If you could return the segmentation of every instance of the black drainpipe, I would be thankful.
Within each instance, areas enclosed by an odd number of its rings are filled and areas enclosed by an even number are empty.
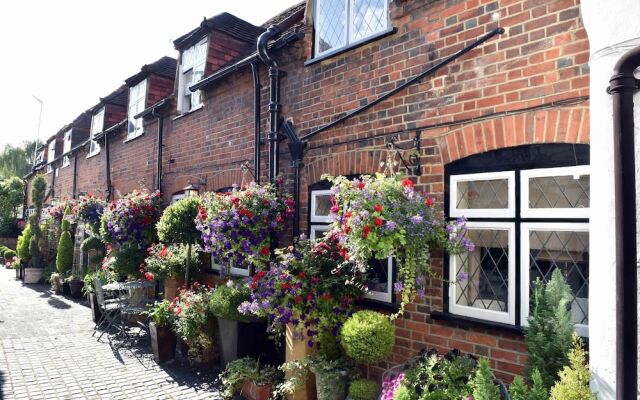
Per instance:
[[[104,150],[105,158],[105,167],[106,189],[106,201],[110,201],[112,193],[110,167],[110,163],[109,140],[109,136],[105,132],[104,137],[104,142],[105,152]]]
[[[640,65],[640,47],[636,47],[622,56],[615,66],[608,91],[612,96],[613,105],[615,197],[616,257],[616,395],[617,399],[635,399],[637,395],[637,343],[638,328],[637,321],[637,277],[638,261],[637,257],[635,155],[634,128],[634,93],[640,86],[633,73]]]
[[[254,178],[256,183],[260,185],[260,146],[261,134],[260,130],[261,116],[261,87],[259,73],[259,65],[257,61],[253,61],[251,64],[253,76],[254,92]]]
[[[72,190],[72,198],[76,200],[77,188],[77,164],[78,156],[77,151],[74,155],[73,173]]]
[[[288,140],[288,146],[291,156],[294,173],[294,191],[293,193],[295,205],[293,229],[293,237],[296,238],[300,236],[300,222],[299,213],[300,208],[299,204],[300,194],[300,170],[304,165],[302,161],[304,156],[304,150],[308,142],[301,141],[295,131],[291,121],[288,120],[282,125]]]
[[[281,107],[280,102],[280,71],[278,63],[269,53],[267,48],[269,41],[280,31],[276,25],[271,25],[264,33],[259,36],[257,43],[257,50],[260,58],[269,68],[270,90],[269,115],[269,132],[268,136],[269,144],[269,179],[272,183],[279,172],[279,154],[278,131],[278,126]]]
[[[164,120],[161,112],[157,108],[153,108],[152,113],[153,117],[157,118],[158,123],[157,132],[157,175],[155,189],[160,192],[162,192],[162,159],[163,137],[163,124]]]

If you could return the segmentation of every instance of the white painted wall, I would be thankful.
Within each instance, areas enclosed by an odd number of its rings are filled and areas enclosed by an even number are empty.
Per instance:
[[[640,44],[640,0],[582,0],[581,10],[590,45],[590,114],[591,166],[590,267],[590,302],[589,306],[590,358],[593,375],[592,386],[598,393],[600,399],[615,399],[615,243],[615,215],[613,194],[614,188],[613,159],[613,125],[611,97],[605,92],[615,64],[624,53]],[[636,132],[640,133],[640,112],[636,112]],[[636,104],[640,105],[640,95],[636,95]],[[640,185],[640,167],[636,173]],[[636,135],[636,142],[640,142],[640,135]]]

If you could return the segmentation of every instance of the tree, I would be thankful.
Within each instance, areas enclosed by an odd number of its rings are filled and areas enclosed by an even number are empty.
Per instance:
[[[24,201],[24,182],[19,178],[15,176],[12,177],[0,182],[0,218],[15,218],[16,216],[18,207],[22,205]]]
[[[571,346],[574,329],[570,314],[568,310],[567,305],[571,298],[571,289],[566,283],[560,269],[555,269],[549,282],[545,284],[538,279],[534,284],[534,295],[530,317],[528,318],[529,326],[526,332],[526,342],[528,350],[528,357],[526,365],[527,374],[530,378],[532,373],[536,368],[540,373],[543,384],[547,391],[551,388],[558,377],[558,373],[568,362],[568,353]]]
[[[17,177],[22,177],[31,171],[34,164],[34,150],[42,145],[42,142],[30,141],[25,141],[19,146],[6,145],[0,154],[0,176],[7,178],[16,176]]]
[[[488,359],[483,358],[479,360],[473,381],[473,396],[474,400],[493,400],[500,399],[500,387],[494,383],[494,378],[490,368]]]
[[[43,175],[39,174],[34,178],[32,186],[32,200],[35,207],[35,211],[29,218],[29,224],[32,236],[29,243],[29,252],[30,256],[29,261],[29,266],[32,268],[42,268],[42,262],[41,246],[42,238],[42,232],[40,228],[40,222],[45,194],[46,188],[46,181]]]
[[[66,218],[70,212],[68,206],[64,214],[61,227],[61,233],[58,245],[56,260],[56,269],[61,275],[71,269],[73,261],[73,243],[70,230],[70,224],[67,218]]]
[[[29,224],[23,231],[19,238],[18,237],[17,252],[18,256],[22,262],[27,262],[29,258],[29,246],[31,238],[31,229]]]
[[[580,338],[574,334],[573,341],[573,346],[568,355],[570,365],[565,367],[559,374],[560,379],[551,390],[551,400],[595,400],[597,397],[591,390],[589,386],[591,375],[587,362],[587,354],[583,347],[583,344]]]

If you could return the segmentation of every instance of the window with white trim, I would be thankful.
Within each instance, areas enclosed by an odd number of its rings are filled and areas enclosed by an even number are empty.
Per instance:
[[[143,132],[143,118],[133,118],[144,110],[146,106],[147,81],[146,79],[129,89],[128,114],[128,123],[127,140],[140,136]]]
[[[95,139],[96,135],[100,133],[104,130],[104,125],[105,107],[102,107],[99,111],[92,116],[90,135],[90,147],[89,152],[87,156],[88,157],[98,154],[100,151],[100,147],[99,143]]]
[[[56,143],[55,139],[48,144],[47,157],[47,163],[48,161],[47,168],[47,173],[52,173],[53,169],[52,163],[55,158],[55,149]]]
[[[64,154],[62,166],[63,168],[70,165],[70,156],[67,154],[71,151],[72,141],[72,130],[68,130],[65,134],[64,136],[63,149],[63,154]]]
[[[374,259],[370,261],[369,274],[365,283],[368,289],[364,297],[367,299],[385,303],[394,303],[393,288],[393,278],[394,262],[392,256],[385,260],[380,260]],[[332,206],[331,194],[329,189],[320,189],[318,190],[311,190],[310,194],[309,229],[309,238],[313,240],[321,238],[328,229],[330,221],[330,210]]]
[[[388,7],[389,0],[317,0],[315,6],[314,20],[315,36],[314,52],[316,57],[348,48],[387,31],[390,25]]]
[[[178,88],[179,92],[178,103],[178,108],[180,112],[185,113],[193,110],[201,106],[201,91],[191,92],[189,87],[201,80],[204,76],[207,54],[208,42],[208,38],[205,38],[193,46],[183,51],[181,60],[179,80]]]
[[[560,269],[572,291],[570,305],[572,319],[579,334],[588,338],[589,234],[588,226],[590,189],[588,165],[575,165],[566,167],[530,168],[534,165],[525,163],[510,170],[472,174],[448,172],[448,213],[450,218],[467,217],[468,236],[475,245],[473,251],[449,257],[448,264],[448,309],[449,313],[481,320],[526,327],[534,281],[538,278],[548,282],[554,269]],[[544,160],[538,160],[535,166],[544,166]],[[466,172],[470,169],[466,167],[460,169]]]
[[[39,152],[38,151],[34,164],[35,165],[42,163],[44,160],[44,150],[43,150]]]

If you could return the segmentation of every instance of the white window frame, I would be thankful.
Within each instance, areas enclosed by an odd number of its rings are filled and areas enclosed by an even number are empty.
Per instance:
[[[62,168],[64,168],[70,165],[70,158],[68,154],[71,150],[72,140],[72,133],[73,133],[72,129],[67,130],[64,135],[63,148],[63,155],[64,155],[63,159]]]
[[[53,168],[52,163],[54,161],[55,157],[55,151],[56,141],[55,139],[50,142],[49,142],[47,150],[47,174],[53,172]]]
[[[521,326],[527,327],[530,308],[530,285],[529,260],[530,246],[529,239],[531,231],[545,231],[584,232],[590,235],[588,222],[581,223],[575,222],[523,222],[521,225],[521,249],[520,272],[521,280],[520,284],[521,298]],[[588,325],[580,324],[574,324],[576,331],[581,337],[589,337],[589,332]],[[588,246],[592,247],[590,241]],[[591,289],[591,284],[588,288]]]
[[[232,266],[228,269],[227,266],[223,265],[217,263],[213,255],[211,255],[211,269],[217,271],[222,274],[223,267],[228,272],[229,276],[234,277],[242,276],[243,277],[247,277],[251,275],[251,266],[245,269],[243,268],[237,268]]]
[[[172,195],[171,202],[171,204],[173,204],[182,199],[186,197],[187,196],[183,193],[180,193]]]
[[[145,79],[129,89],[127,136],[126,141],[133,139],[140,136],[144,133],[143,118],[133,118],[144,110],[146,106],[147,90],[148,88],[147,79]],[[132,126],[134,130],[131,130]]]
[[[516,202],[515,195],[515,171],[501,171],[497,172],[482,173],[453,175],[450,176],[450,189],[449,216],[454,217],[483,218],[514,218]],[[479,181],[494,180],[500,180],[506,178],[508,187],[508,207],[500,209],[486,209],[475,208],[461,209],[457,208],[458,196],[457,184],[460,182]]]
[[[520,198],[521,216],[524,218],[589,218],[590,211],[590,207],[586,208],[529,208],[529,182],[530,178],[561,176],[581,176],[590,175],[590,167],[587,165],[581,165],[579,166],[553,168],[545,168],[525,170],[521,170],[521,200]]]
[[[356,40],[352,22],[353,18],[354,0],[341,0],[346,4],[343,23],[345,28],[344,40],[345,44],[339,47],[331,48],[321,52],[319,51],[320,37],[318,26],[320,19],[318,14],[320,9],[319,4],[322,0],[317,0],[317,3],[314,8],[314,25],[316,33],[314,36],[314,57],[319,57],[353,47],[368,40],[373,37],[382,34],[390,29],[389,6],[389,0],[384,0],[384,13],[386,17],[386,26],[380,30],[369,34],[369,35]]]
[[[34,161],[34,165],[36,165],[44,161],[44,155],[45,151],[43,150],[39,152],[38,152],[35,160]]]
[[[511,222],[474,222],[467,222],[466,225],[469,230],[499,230],[508,232],[508,293],[508,312],[504,312],[492,310],[484,310],[476,307],[460,305],[456,303],[457,293],[457,284],[453,282],[449,284],[449,311],[453,314],[501,323],[515,325],[516,299],[516,254],[515,223]],[[452,280],[456,278],[457,264],[457,256],[449,255],[449,275]]]
[[[100,133],[104,130],[105,107],[103,106],[98,112],[92,115],[90,135],[90,148],[87,157],[88,158],[95,155],[99,153],[101,149],[99,143],[95,140],[95,136]]]
[[[194,45],[183,51],[180,64],[180,69],[178,89],[179,93],[178,100],[178,108],[181,113],[187,113],[193,111],[202,107],[201,91],[191,92],[189,89],[190,86],[196,83],[204,77],[208,52],[208,36],[207,36]],[[191,78],[187,82],[186,74],[191,71]],[[200,47],[205,47],[202,54],[199,53]],[[203,76],[199,76],[193,73],[197,71]]]
[[[310,228],[309,233],[310,231],[309,239],[312,240],[320,239],[323,236],[324,232],[328,232],[328,225],[311,225]]]
[[[322,196],[331,195],[331,190],[314,190],[311,194],[311,200],[310,221],[313,223],[330,223],[331,219],[330,215],[322,216],[324,215],[316,215],[315,213],[317,202],[317,197]]]

